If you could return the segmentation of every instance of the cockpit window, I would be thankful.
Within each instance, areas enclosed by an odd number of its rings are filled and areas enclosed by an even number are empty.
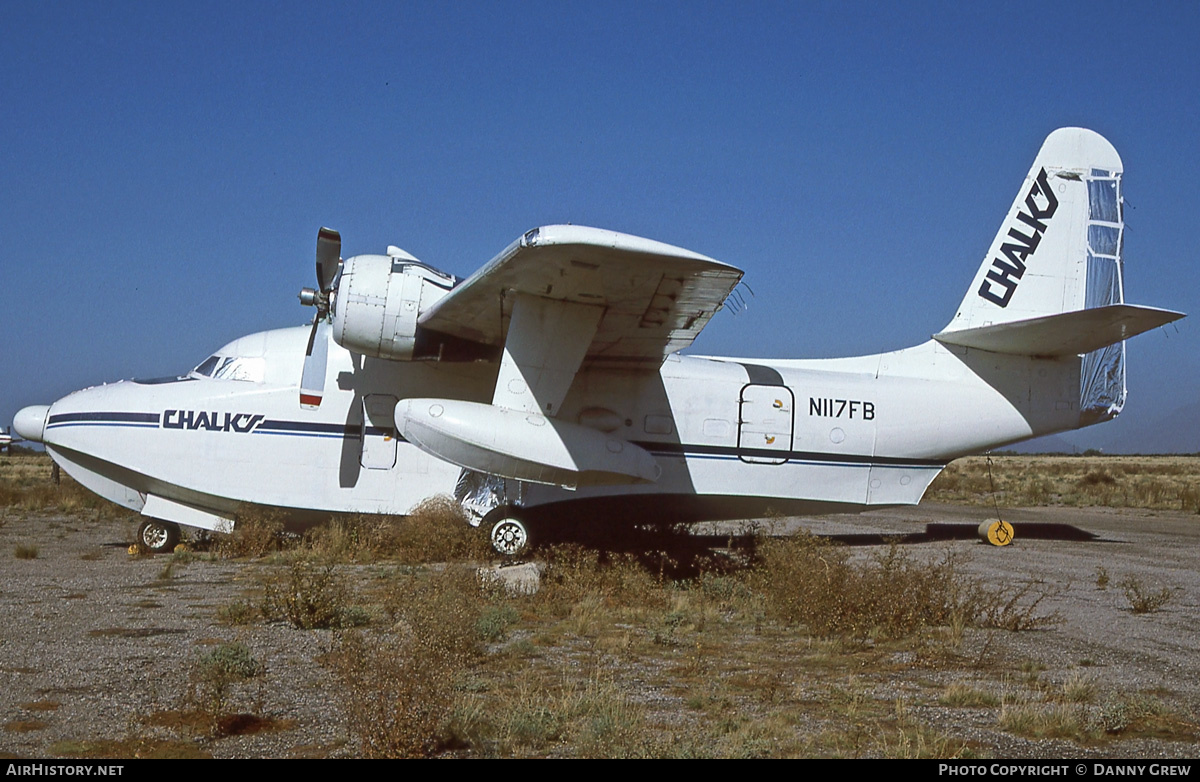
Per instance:
[[[211,377],[215,368],[220,360],[220,357],[215,355],[208,358],[193,370],[195,374],[207,377]]]
[[[213,377],[220,379],[262,383],[265,379],[265,359],[261,357],[230,357],[223,360],[214,372]]]
[[[205,360],[193,370],[193,375],[208,377],[215,379],[261,383],[265,381],[265,360],[261,357],[238,357],[218,356],[214,355]]]

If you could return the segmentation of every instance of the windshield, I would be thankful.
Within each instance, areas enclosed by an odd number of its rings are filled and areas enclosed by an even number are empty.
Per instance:
[[[192,375],[222,380],[229,380],[262,383],[265,378],[265,360],[260,357],[251,358],[212,355],[200,364],[192,371]]]

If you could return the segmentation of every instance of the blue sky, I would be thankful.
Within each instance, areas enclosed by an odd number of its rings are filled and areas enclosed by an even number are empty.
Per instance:
[[[294,296],[313,281],[314,235],[321,224],[341,230],[345,256],[397,244],[434,266],[465,276],[530,227],[561,222],[600,226],[677,244],[742,267],[756,295],[743,314],[719,313],[692,352],[788,357],[853,355],[913,345],[942,328],[960,301],[1044,137],[1057,126],[1085,125],[1109,137],[1126,162],[1126,299],[1195,314],[1129,343],[1130,399],[1125,417],[1105,429],[1103,444],[1116,449],[1124,432],[1200,400],[1200,291],[1189,233],[1200,214],[1200,5],[1193,3],[481,3],[0,3],[6,21],[0,32],[0,210],[5,226],[5,327],[0,342],[0,418],[97,382],[184,372],[229,339],[257,330],[304,323],[311,315]]]

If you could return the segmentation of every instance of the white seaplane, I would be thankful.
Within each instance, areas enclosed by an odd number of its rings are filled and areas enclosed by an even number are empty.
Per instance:
[[[318,289],[304,289],[300,300],[317,308],[312,326],[261,332],[233,341],[181,377],[120,382],[80,390],[48,406],[25,407],[14,418],[17,434],[42,443],[61,468],[91,490],[144,516],[139,541],[155,551],[171,549],[183,526],[230,532],[240,509],[255,505],[279,509],[297,527],[318,523],[338,514],[405,514],[430,495],[453,495],[489,533],[500,554],[520,554],[543,525],[678,522],[755,517],[768,511],[809,514],[918,503],[933,478],[953,459],[1040,435],[1075,429],[1115,417],[1126,400],[1124,339],[1183,317],[1181,313],[1123,303],[1121,160],[1110,143],[1089,129],[1063,128],[1048,136],[953,319],[922,345],[876,355],[822,361],[681,356],[743,277],[739,269],[685,249],[610,231],[563,224],[532,229],[465,281],[437,271],[398,248],[341,260],[338,232],[321,228],[316,245]]]

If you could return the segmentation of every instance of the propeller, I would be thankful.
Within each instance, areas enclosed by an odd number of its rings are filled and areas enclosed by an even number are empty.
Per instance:
[[[328,338],[324,331],[328,328],[327,319],[330,308],[330,297],[341,260],[340,253],[341,243],[340,234],[335,230],[323,227],[318,230],[316,253],[316,273],[319,289],[305,288],[298,294],[302,305],[317,307],[306,350],[300,388],[300,405],[309,409],[319,407],[322,400],[325,380],[328,346]]]
[[[17,443],[24,442],[22,439],[13,437],[10,429],[7,427],[0,431],[0,452],[7,450],[11,453],[11,446]]]

